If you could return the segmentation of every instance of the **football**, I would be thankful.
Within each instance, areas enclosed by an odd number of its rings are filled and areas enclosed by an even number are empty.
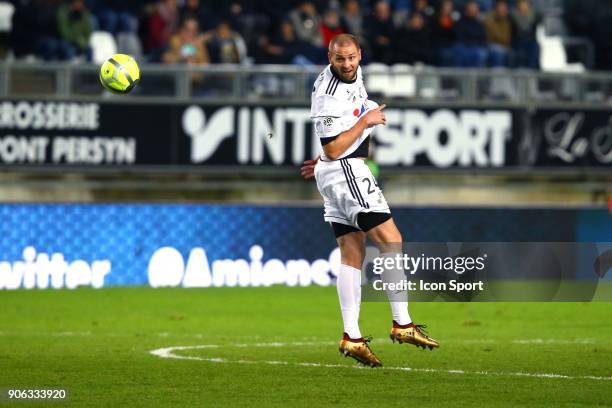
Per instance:
[[[100,70],[99,79],[102,86],[106,89],[117,94],[126,94],[132,91],[138,83],[140,79],[140,69],[135,59],[128,55],[124,54],[115,54],[109,58],[101,65]]]

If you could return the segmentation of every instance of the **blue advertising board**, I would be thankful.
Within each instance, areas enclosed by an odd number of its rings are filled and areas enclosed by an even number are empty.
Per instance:
[[[1,204],[0,212],[0,289],[97,287],[131,285],[202,287],[212,286],[309,285],[328,285],[333,283],[340,260],[334,237],[329,226],[323,222],[321,208],[241,205],[177,204]],[[575,242],[612,241],[612,220],[606,210],[592,209],[490,209],[414,208],[396,208],[393,213],[405,241],[439,242],[466,241],[534,242],[538,241]]]

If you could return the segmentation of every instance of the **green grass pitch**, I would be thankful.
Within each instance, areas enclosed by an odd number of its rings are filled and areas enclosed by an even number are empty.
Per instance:
[[[390,309],[387,303],[362,303],[361,331],[374,336],[372,346],[385,365],[384,369],[356,368],[353,360],[344,358],[336,351],[342,325],[334,286],[298,288],[272,287],[264,288],[171,289],[125,288],[0,292],[0,389],[67,388],[68,401],[45,406],[272,406],[340,406],[344,407],[407,406],[441,407],[502,406],[562,407],[605,406],[612,404],[612,303],[411,303],[410,313],[417,323],[427,323],[430,334],[442,342],[439,351],[420,350],[413,346],[392,344],[387,338],[390,325]],[[165,351],[183,359],[157,357],[150,351],[177,346],[205,346]],[[26,401],[18,406],[35,405]]]

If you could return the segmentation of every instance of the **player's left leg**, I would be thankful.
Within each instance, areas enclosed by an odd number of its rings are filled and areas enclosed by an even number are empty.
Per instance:
[[[396,226],[393,219],[389,215],[389,219],[382,223],[369,229],[367,233],[368,238],[376,244],[380,252],[380,257],[395,259],[396,256],[402,254],[402,237],[400,232]],[[395,324],[403,326],[411,323],[411,319],[408,311],[407,296],[407,292],[387,291],[392,311],[393,320]],[[384,281],[391,282],[398,282],[404,278],[404,270],[398,267],[384,271],[382,277]],[[367,215],[359,215],[363,218],[371,216]]]
[[[431,349],[439,347],[439,343],[424,333],[424,325],[417,325],[413,323],[408,311],[408,295],[407,290],[399,291],[392,291],[388,290],[387,293],[392,310],[393,322],[390,337],[393,342],[408,343],[424,348],[428,347]],[[367,237],[379,247],[381,257],[389,257],[393,259],[403,255],[402,238],[400,233],[392,218],[368,230]],[[383,272],[383,281],[397,282],[405,277],[403,268],[400,264],[391,269]]]

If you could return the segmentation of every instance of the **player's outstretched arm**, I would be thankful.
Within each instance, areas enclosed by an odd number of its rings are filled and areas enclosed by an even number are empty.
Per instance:
[[[314,177],[314,169],[321,155],[317,155],[314,159],[304,161],[302,166],[300,170],[300,172],[302,176],[305,180],[308,180]]]
[[[383,110],[387,105],[383,104],[374,109],[370,110],[360,118],[354,126],[338,135],[334,140],[324,145],[323,149],[327,157],[332,160],[335,160],[343,154],[361,135],[367,128],[378,125],[386,125],[386,119]]]

